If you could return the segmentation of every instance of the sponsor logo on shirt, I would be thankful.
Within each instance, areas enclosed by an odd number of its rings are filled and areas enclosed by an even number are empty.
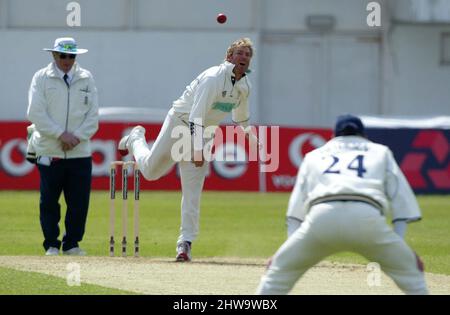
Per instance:
[[[234,107],[235,109],[236,105],[237,104],[233,103],[217,102],[213,104],[212,108],[218,110],[222,111],[223,112],[231,112]]]

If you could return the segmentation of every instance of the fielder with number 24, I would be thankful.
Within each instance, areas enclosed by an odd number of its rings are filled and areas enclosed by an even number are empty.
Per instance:
[[[307,154],[300,168],[296,183],[290,199],[287,214],[288,238],[274,256],[257,290],[257,294],[287,294],[298,280],[308,269],[328,256],[343,251],[349,251],[361,254],[370,261],[379,263],[383,271],[407,294],[428,294],[424,277],[422,261],[403,239],[407,223],[421,220],[421,212],[415,197],[407,181],[397,164],[390,149],[383,145],[371,142],[365,136],[365,129],[360,119],[351,115],[343,115],[338,118],[335,128],[335,137],[323,146]],[[388,211],[392,212],[394,231],[389,227],[384,216]]]

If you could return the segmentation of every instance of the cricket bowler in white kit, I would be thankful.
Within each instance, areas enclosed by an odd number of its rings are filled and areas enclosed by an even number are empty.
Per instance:
[[[338,116],[335,131],[335,137],[321,147],[307,154],[300,168],[295,186],[290,199],[287,214],[288,238],[275,254],[257,290],[257,294],[287,294],[299,279],[308,269],[328,256],[343,251],[359,253],[370,261],[379,263],[383,271],[392,278],[399,288],[407,294],[428,294],[423,271],[423,265],[419,258],[403,239],[407,223],[421,219],[421,213],[415,197],[406,179],[397,164],[390,149],[383,145],[374,143],[365,138],[364,126],[359,118],[351,115]],[[383,215],[391,211],[394,230],[389,227]]]
[[[250,85],[247,74],[253,52],[252,42],[247,38],[242,38],[232,43],[227,50],[225,61],[221,64],[207,69],[188,85],[180,98],[174,102],[164,122],[160,132],[151,149],[150,150],[145,139],[145,129],[140,126],[134,127],[129,136],[125,136],[119,143],[119,150],[123,154],[129,151],[133,154],[144,177],[148,180],[156,180],[166,174],[174,164],[178,162],[181,178],[182,194],[180,234],[177,243],[177,261],[191,261],[191,243],[196,239],[199,229],[200,198],[206,173],[208,166],[203,154],[204,147],[208,142],[208,136],[199,148],[194,146],[193,154],[187,160],[177,161],[173,158],[172,149],[178,140],[177,135],[171,135],[174,128],[183,126],[188,129],[189,135],[199,135],[203,138],[204,129],[210,126],[217,126],[230,112],[234,122],[244,128],[248,127],[249,115],[248,97],[250,93]],[[246,135],[255,141],[255,136],[251,133]],[[209,135],[210,140],[214,135]]]

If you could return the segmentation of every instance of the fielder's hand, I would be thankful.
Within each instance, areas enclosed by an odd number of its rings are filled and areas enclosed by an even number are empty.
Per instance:
[[[415,256],[418,269],[422,272],[424,272],[425,269],[423,261],[421,259],[416,252],[414,252]]]

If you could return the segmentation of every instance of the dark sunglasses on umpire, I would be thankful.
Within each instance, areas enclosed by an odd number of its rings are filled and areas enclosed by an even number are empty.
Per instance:
[[[74,54],[70,54],[60,53],[59,56],[60,59],[64,59],[68,58],[71,59],[75,59],[76,57],[76,55]]]

